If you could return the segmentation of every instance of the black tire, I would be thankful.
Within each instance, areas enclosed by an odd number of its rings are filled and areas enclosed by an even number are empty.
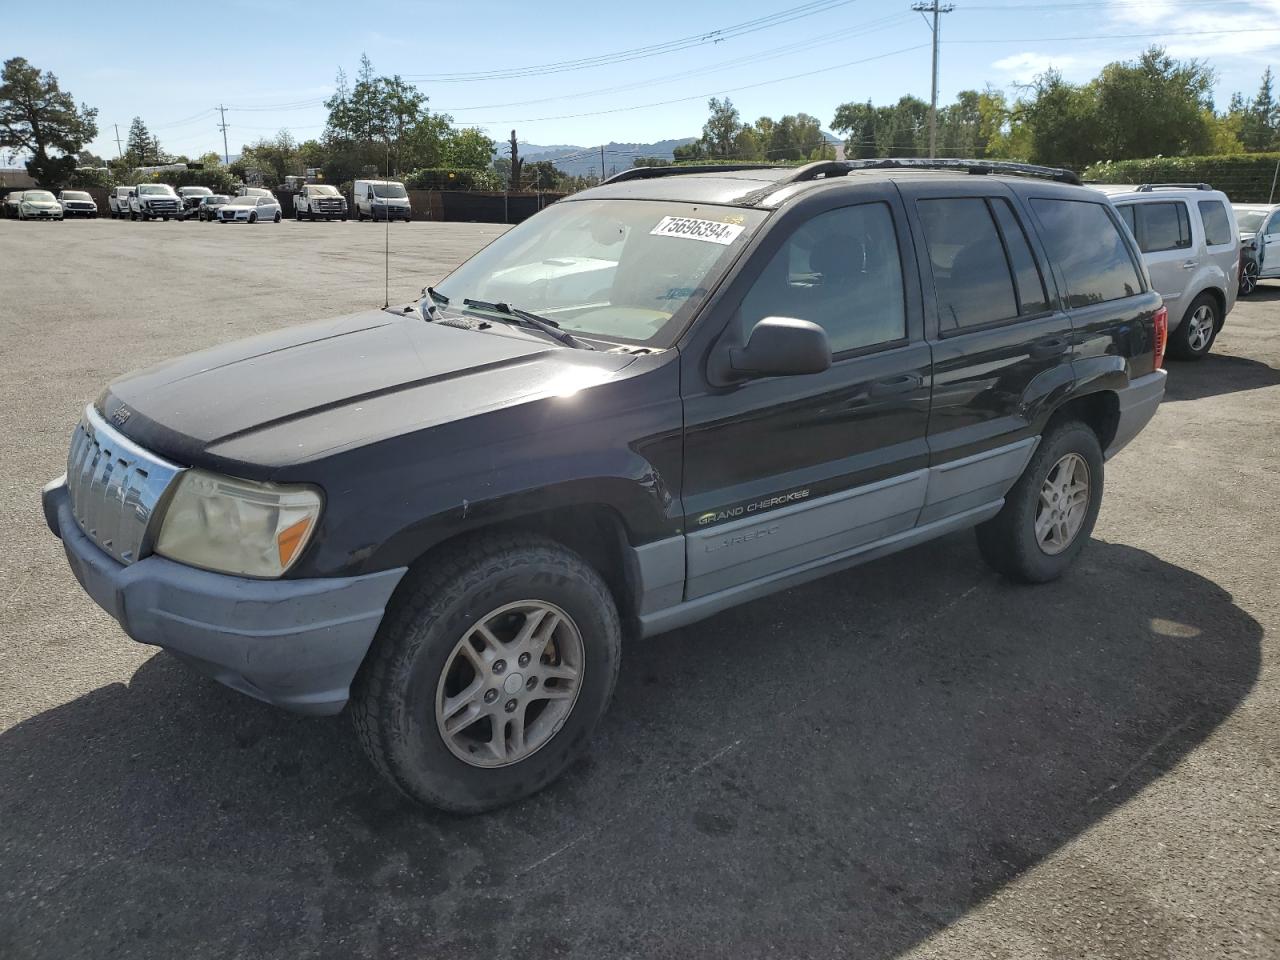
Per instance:
[[[1102,451],[1097,436],[1092,429],[1080,421],[1066,420],[1052,425],[1043,436],[1024,472],[1008,493],[1003,507],[997,515],[976,528],[978,546],[985,561],[995,570],[1011,580],[1024,583],[1044,583],[1058,578],[1076,558],[1091,535],[1102,499],[1104,476]],[[1079,455],[1087,465],[1089,476],[1089,498],[1082,524],[1069,544],[1059,553],[1051,554],[1042,547],[1036,535],[1035,525],[1042,487],[1051,472],[1063,458],[1072,453]]]
[[[575,553],[548,539],[525,534],[482,535],[442,554],[398,590],[352,688],[351,713],[358,737],[374,765],[409,798],[452,812],[475,813],[499,807],[535,793],[557,778],[582,752],[612,698],[620,661],[621,629],[614,601],[601,576]],[[480,767],[461,760],[446,744],[435,719],[438,682],[459,641],[479,619],[506,604],[535,599],[556,605],[571,618],[581,633],[583,650],[582,686],[561,728],[526,758],[506,766]]]
[[[280,223],[282,218],[282,215],[280,211],[277,211],[274,216],[273,222]]]
[[[258,219],[256,211],[251,213],[248,219],[248,223],[252,224],[256,223]]]
[[[1209,353],[1222,324],[1222,316],[1216,299],[1212,294],[1202,293],[1190,303],[1177,329],[1170,331],[1168,338],[1168,353],[1172,358],[1185,361],[1198,361]],[[1207,339],[1193,346],[1192,317],[1200,310],[1208,310],[1212,318],[1212,331]]]
[[[129,217],[130,220],[136,222],[137,218],[136,212],[130,210]]]

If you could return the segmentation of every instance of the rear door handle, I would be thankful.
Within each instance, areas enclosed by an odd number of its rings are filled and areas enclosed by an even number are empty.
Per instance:
[[[1029,352],[1032,358],[1039,359],[1047,359],[1064,353],[1070,344],[1067,338],[1059,337],[1036,342],[1032,345]]]
[[[909,392],[919,387],[923,379],[918,375],[910,374],[875,382],[870,386],[869,395],[874,398],[880,398]]]

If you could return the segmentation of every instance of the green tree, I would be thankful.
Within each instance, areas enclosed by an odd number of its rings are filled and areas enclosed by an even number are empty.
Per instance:
[[[272,187],[280,185],[288,175],[298,176],[304,174],[304,167],[297,143],[288,130],[281,130],[274,139],[263,138],[252,144],[243,147],[240,158],[231,165],[231,170],[242,179],[248,179],[249,170],[256,170],[261,173],[263,186]]]
[[[1160,155],[1169,156],[1201,155],[1208,151],[1212,141],[1212,127],[1206,116],[1212,116],[1211,93],[1214,81],[1214,71],[1198,60],[1176,61],[1160,47],[1152,46],[1135,62],[1118,62],[1107,65],[1091,86],[1096,98],[1093,122],[1100,159],[1126,159]]]
[[[443,154],[446,165],[461,168],[488,169],[497,150],[497,144],[481,130],[477,128],[465,128],[463,129],[448,129],[443,141]],[[443,117],[447,125],[448,117],[443,115],[433,115],[437,117]]]
[[[722,158],[733,157],[734,139],[742,127],[739,112],[727,96],[723,101],[712,97],[708,104],[710,115],[703,128],[703,143],[708,156]]]
[[[1018,104],[1016,111],[1019,123],[1026,125],[1030,161],[1066,166],[1080,170],[1104,155],[1098,143],[1097,102],[1096,89],[1093,85],[1079,86],[1066,82],[1058,71],[1051,69],[1033,79],[1032,96]]]
[[[42,187],[57,189],[69,181],[77,165],[77,153],[97,135],[97,110],[82,103],[78,107],[70,93],[61,90],[57,78],[49,71],[42,73],[22,57],[15,57],[6,61],[0,74],[0,147],[16,153],[30,154],[25,166],[28,172]]]
[[[124,161],[128,167],[133,168],[152,163],[156,155],[156,149],[159,145],[158,140],[151,135],[143,120],[135,115],[131,123],[127,137],[124,155]]]
[[[869,99],[866,103],[849,102],[838,106],[831,126],[834,131],[845,136],[845,156],[850,159],[861,158],[868,158],[876,156],[876,126],[879,114]]]
[[[1269,65],[1263,75],[1258,93],[1254,99],[1240,105],[1242,114],[1239,136],[1245,150],[1251,152],[1259,152],[1274,149],[1277,145],[1277,132],[1280,127],[1280,108],[1275,99],[1273,91],[1273,75]],[[1233,98],[1233,106],[1238,105],[1238,100]]]
[[[660,167],[667,166],[670,162],[659,157],[635,157],[633,160],[633,167],[637,168],[650,167]]]
[[[708,155],[703,141],[699,139],[684,145],[673,147],[673,157],[674,161],[692,161],[705,159]]]

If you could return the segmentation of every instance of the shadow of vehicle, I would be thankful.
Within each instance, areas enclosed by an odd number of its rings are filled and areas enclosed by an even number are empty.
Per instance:
[[[970,536],[954,537],[727,612],[713,620],[627,648],[615,703],[587,757],[559,782],[525,803],[482,817],[455,818],[415,808],[383,784],[360,755],[344,718],[314,721],[273,711],[189,673],[162,653],[139,668],[128,685],[113,684],[34,716],[0,736],[0,868],[9,890],[0,922],[5,957],[446,957],[498,952],[532,956],[851,956],[888,959],[944,928],[1158,778],[1230,715],[1259,673],[1261,629],[1218,585],[1138,549],[1095,540],[1065,579],[1039,588],[1014,587],[984,570]]]
[[[1189,363],[1172,362],[1165,365],[1169,372],[1163,403],[1178,402],[1263,388],[1280,383],[1280,371],[1263,362],[1248,358],[1224,354],[1210,353],[1197,362]]]
[[[1261,280],[1256,288],[1248,297],[1242,298],[1242,302],[1252,303],[1257,302],[1272,302],[1280,300],[1280,283],[1274,280]]]

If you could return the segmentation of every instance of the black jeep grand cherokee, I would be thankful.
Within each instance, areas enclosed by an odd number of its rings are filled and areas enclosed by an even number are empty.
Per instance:
[[[297,327],[197,354],[116,381],[86,411],[72,438],[67,474],[44,489],[44,511],[84,589],[138,641],[160,645],[229,686],[282,707],[323,715],[350,706],[361,739],[376,765],[412,798],[457,811],[481,811],[541,789],[580,753],[610,700],[624,636],[654,635],[770,592],[972,525],[986,560],[1011,579],[1036,582],[1059,576],[1088,540],[1102,498],[1103,464],[1147,423],[1162,397],[1165,311],[1112,207],[1067,171],[976,162],[853,161],[784,168],[636,169],[556,204],[496,240],[412,306]]]

